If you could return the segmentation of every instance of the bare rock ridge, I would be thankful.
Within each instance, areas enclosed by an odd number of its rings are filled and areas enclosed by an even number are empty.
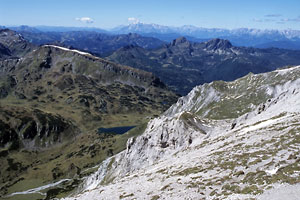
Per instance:
[[[10,50],[3,45],[4,44],[0,44],[0,58],[9,58],[7,57],[11,56]]]
[[[174,42],[170,43],[173,45],[171,46],[181,45],[179,44],[189,43],[187,39],[184,37],[180,37],[178,38],[172,41]]]
[[[145,131],[142,135],[128,141],[126,150],[106,160],[96,173],[87,178],[80,191],[75,196],[65,199],[98,199],[126,197],[151,199],[155,197],[165,199],[190,198],[194,199],[207,198],[229,199],[233,198],[244,199],[248,198],[261,199],[273,198],[269,191],[272,187],[280,191],[282,196],[289,195],[285,187],[294,187],[299,188],[299,156],[298,151],[300,146],[299,135],[300,104],[298,100],[300,96],[300,65],[257,75],[251,74],[231,82],[214,82],[195,87],[187,96],[181,98],[169,109],[165,113],[149,122]]]
[[[7,29],[0,29],[0,42],[1,46],[0,49],[2,48],[6,48],[7,54],[9,51],[9,56],[15,57],[19,57],[23,56],[35,48],[35,46],[31,44],[27,41],[19,34],[18,34],[14,31]],[[2,55],[2,50],[1,53]]]
[[[124,83],[142,86],[145,87],[152,85],[154,85],[158,87],[165,88],[165,85],[156,77],[152,73],[125,66],[120,65],[103,59],[98,57],[93,56],[82,52],[66,49],[62,49],[56,46],[46,45],[41,48],[46,48],[50,52],[54,52],[54,56],[56,51],[68,51],[66,53],[70,53],[76,56],[85,57],[86,59],[98,64],[99,68],[96,71],[96,73],[90,73],[91,68],[86,70],[88,71],[83,71],[86,69],[80,68],[82,67],[77,65],[78,69],[71,69],[76,73],[85,73],[95,78],[99,78],[100,81],[107,82],[113,81],[117,78],[120,82],[124,81]]]
[[[223,50],[228,49],[232,47],[232,45],[228,40],[224,40],[217,38],[215,39],[213,39],[207,42],[205,42],[206,49],[211,50],[215,50],[219,49]]]
[[[287,65],[300,65],[300,51],[294,51],[283,49],[270,48],[268,49],[260,49],[248,47],[238,47],[234,46],[227,40],[217,38],[204,42],[199,43],[188,41],[185,37],[180,37],[159,48],[149,50],[138,47],[124,48],[113,53],[106,58],[111,61],[152,72],[157,76],[168,86],[176,92],[182,95],[186,95],[193,88],[198,85],[211,82],[217,80],[231,81],[244,76],[250,72],[255,73],[261,73],[271,71]]]

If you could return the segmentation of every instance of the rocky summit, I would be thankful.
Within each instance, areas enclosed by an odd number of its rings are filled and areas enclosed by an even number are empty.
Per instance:
[[[232,45],[228,40],[224,40],[216,38],[217,39],[213,39],[205,43],[205,47],[207,50],[211,50],[214,51],[218,49],[223,50],[229,49],[233,46]]]
[[[195,87],[187,96],[181,98],[163,114],[149,122],[143,134],[137,137],[128,140],[126,150],[104,161],[97,172],[86,178],[76,193],[66,199],[162,199],[295,199],[299,198],[300,178],[299,154],[300,142],[299,128],[300,110],[300,66],[296,66],[256,75],[251,73],[232,82],[217,81]]]

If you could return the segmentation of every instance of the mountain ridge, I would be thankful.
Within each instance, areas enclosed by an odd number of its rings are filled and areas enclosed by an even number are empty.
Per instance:
[[[160,34],[162,35],[157,35],[160,39],[164,40],[168,34],[179,34],[182,36],[188,36],[200,39],[220,38],[225,39],[232,41],[234,45],[239,46],[257,46],[271,42],[278,41],[300,41],[300,30],[286,30],[266,29],[266,30],[250,28],[225,29],[219,28],[205,28],[188,25],[177,27],[165,26],[154,24],[135,23],[137,24],[131,24],[124,26],[110,30],[114,33],[122,33],[135,32],[144,35],[150,35]],[[299,45],[293,47],[296,49],[300,49]],[[273,43],[274,47],[280,47]],[[166,40],[164,41],[170,42],[170,40]],[[267,47],[273,47],[269,45],[268,45]]]
[[[121,48],[106,58],[112,61],[138,68],[152,72],[162,79],[167,85],[175,91],[183,95],[187,94],[194,86],[216,80],[221,80],[230,81],[243,76],[250,72],[257,73],[266,72],[288,65],[295,65],[300,64],[300,58],[299,60],[300,51],[285,50],[276,48],[262,49],[246,47],[237,47],[232,45],[228,40],[218,39],[219,38],[200,43],[188,41],[185,37],[180,37],[165,45],[159,48],[151,50],[143,49],[139,47]]]
[[[74,27],[49,27],[45,26],[43,27],[39,26],[33,27],[24,26],[18,27],[10,27],[13,29],[19,31],[30,30],[32,28],[31,32],[35,32],[39,31],[44,32],[50,31],[57,32],[80,31],[85,31],[89,32],[93,31],[98,33],[113,34],[120,34],[137,33],[144,36],[157,38],[165,42],[171,42],[175,38],[183,36],[194,42],[202,42],[214,38],[220,38],[229,40],[236,46],[258,47],[263,48],[271,48],[269,47],[292,49],[299,50],[300,31],[287,29],[288,30],[265,29],[245,28],[228,29],[218,28],[208,28],[198,27],[190,25],[186,25],[179,27],[166,26],[154,24],[136,23],[134,24],[124,25],[110,29],[105,31],[101,29],[94,28]]]
[[[90,199],[128,197],[174,199],[190,198],[253,199],[268,199],[276,197],[269,191],[280,190],[281,197],[296,197],[286,191],[286,187],[299,188],[298,157],[297,151],[300,144],[298,134],[300,106],[298,100],[300,93],[300,66],[284,69],[256,75],[251,74],[232,82],[215,82],[195,87],[188,95],[182,98],[161,116],[150,121],[144,133],[136,138],[131,138],[127,143],[127,149],[119,154],[106,160],[101,166],[96,173],[87,178],[78,194],[64,199]],[[217,120],[207,114],[206,110],[222,106],[224,101],[229,102],[225,115],[219,112],[223,118]],[[249,106],[250,110],[242,111],[244,106]],[[234,104],[239,102],[243,103],[242,107]],[[244,93],[233,93],[236,89]],[[249,91],[254,93],[252,99],[246,95],[253,95]],[[244,97],[249,101],[239,101]],[[198,110],[202,108],[206,109],[202,113]],[[232,106],[237,108],[232,110]]]
[[[80,177],[88,174],[95,170],[94,166],[106,158],[119,152],[125,148],[128,137],[140,134],[144,128],[144,124],[152,117],[157,116],[179,98],[165,86],[160,80],[151,73],[115,63],[95,56],[87,52],[54,45],[43,45],[14,56],[6,58],[0,60],[0,156],[2,160],[0,167],[1,180],[0,185],[0,196],[10,199],[20,198],[29,199],[53,198],[61,193],[67,193],[71,191],[82,181]],[[122,126],[134,126],[131,132],[121,135],[110,133],[98,134],[98,128],[124,127]],[[17,193],[21,190],[42,186],[46,184],[50,185],[54,182],[58,182],[54,188],[49,186],[43,191],[36,194],[26,193]],[[10,42],[11,48],[24,49],[20,44],[26,43],[25,47],[32,45],[23,39],[16,43],[9,41],[15,37],[10,37],[4,40]],[[6,30],[15,35],[15,31]]]
[[[68,47],[69,48],[71,47],[92,53],[98,56],[107,55],[121,47],[128,45],[136,45],[141,46],[148,49],[156,48],[166,43],[156,38],[142,36],[135,33],[122,34],[116,35],[111,34],[92,31],[78,31],[56,32],[42,32],[32,31],[29,29],[15,29],[26,39],[32,43],[36,45],[41,45],[50,44]]]

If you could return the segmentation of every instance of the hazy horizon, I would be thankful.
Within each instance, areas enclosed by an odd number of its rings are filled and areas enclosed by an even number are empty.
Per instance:
[[[34,28],[45,27],[64,28],[73,28],[92,29],[101,29],[106,31],[110,31],[118,27],[127,26],[131,24],[124,24],[116,25],[115,27],[107,28],[100,27],[94,26],[86,26],[82,25],[76,26],[72,26],[54,25],[46,25],[42,24],[36,25],[29,25],[25,24],[15,25],[14,24],[10,25],[4,25],[0,24],[0,26],[3,26],[8,28],[11,27],[18,27],[25,26]],[[179,28],[185,26],[192,26],[197,28],[212,29],[217,29],[232,30],[243,29],[247,29],[252,30],[250,29],[259,30],[279,30],[286,31],[284,30],[300,31],[300,29],[284,28],[280,29],[272,28],[252,28],[246,27],[228,28],[210,27],[204,27],[196,26],[188,24],[183,25],[179,26],[171,26],[158,24],[150,23],[140,23],[149,25],[151,24],[155,25],[171,27],[175,28]]]
[[[177,0],[172,0],[159,1],[155,0],[148,2],[144,2],[136,0],[126,1],[119,0],[109,1],[104,1],[88,0],[84,1],[58,0],[47,1],[35,0],[26,0],[28,1],[14,0],[6,1],[2,0],[0,11],[0,24],[4,26],[18,26],[22,25],[35,26],[39,26],[43,25],[48,26],[79,27],[92,27],[106,29],[110,29],[122,25],[141,22],[147,24],[157,24],[167,26],[179,27],[185,25],[190,25],[198,27],[209,28],[235,29],[240,28],[271,29],[284,30],[289,29],[296,30],[300,30],[300,12],[298,11],[300,6],[300,1],[294,0],[276,0],[272,1],[262,0],[243,1],[233,0],[224,1],[218,0],[205,1],[199,0],[197,1],[193,0],[184,2]]]

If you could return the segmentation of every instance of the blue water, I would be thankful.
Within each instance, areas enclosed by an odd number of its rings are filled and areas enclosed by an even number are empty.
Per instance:
[[[104,133],[110,133],[119,134],[123,134],[135,127],[136,126],[124,126],[122,127],[105,128],[99,128],[98,131],[99,134]]]

